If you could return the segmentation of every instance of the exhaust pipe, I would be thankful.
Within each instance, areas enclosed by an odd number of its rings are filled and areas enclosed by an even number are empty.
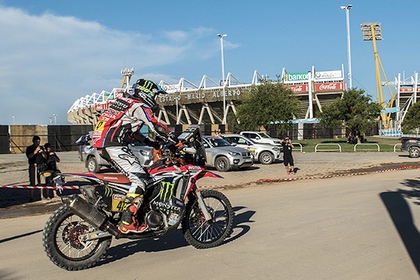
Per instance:
[[[118,228],[114,225],[108,222],[106,214],[100,211],[93,205],[88,202],[84,199],[75,194],[76,195],[62,197],[63,203],[68,204],[70,208],[74,213],[82,218],[87,222],[92,225],[102,230],[107,231],[116,236],[118,236],[119,232]]]

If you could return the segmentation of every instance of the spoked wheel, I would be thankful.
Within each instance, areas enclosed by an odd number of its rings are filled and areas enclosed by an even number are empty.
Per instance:
[[[182,222],[182,231],[187,242],[198,249],[202,249],[211,248],[220,245],[231,232],[232,229],[233,217],[234,216],[232,207],[227,197],[223,194],[214,190],[205,190],[201,192],[201,194],[204,200],[206,206],[212,217],[210,221],[205,221],[204,215],[200,209],[196,200],[192,201],[188,204],[186,214]]]
[[[89,224],[69,210],[67,206],[63,205],[54,212],[45,225],[43,232],[43,243],[44,249],[47,255],[53,263],[62,268],[68,270],[80,270],[89,268],[95,264],[105,255],[111,243],[111,237],[87,241],[80,240],[79,236],[91,232],[98,230]]]

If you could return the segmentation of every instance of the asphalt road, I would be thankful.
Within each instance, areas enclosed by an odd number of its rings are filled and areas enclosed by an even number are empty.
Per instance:
[[[41,243],[42,228],[49,215],[28,216],[19,218],[0,219],[0,279],[159,279],[372,279],[419,279],[420,259],[420,241],[418,228],[420,224],[419,192],[420,182],[417,168],[367,175],[281,182],[224,190],[235,208],[234,232],[226,243],[216,248],[205,250],[197,250],[187,244],[179,231],[155,241],[114,240],[106,258],[95,267],[84,271],[70,272],[61,269],[52,264],[46,256]]]

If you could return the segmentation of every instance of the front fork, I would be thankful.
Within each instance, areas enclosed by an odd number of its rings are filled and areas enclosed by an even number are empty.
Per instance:
[[[212,218],[211,213],[209,212],[207,207],[202,196],[200,191],[196,188],[195,192],[197,199],[198,205],[204,216],[206,222],[211,220]]]

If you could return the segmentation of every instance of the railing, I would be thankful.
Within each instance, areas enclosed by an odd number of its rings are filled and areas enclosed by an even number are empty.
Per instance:
[[[320,143],[315,146],[315,152],[335,152],[339,151],[340,152],[342,151],[341,146],[340,144],[336,143]],[[318,150],[319,145],[320,146],[338,146],[338,150],[336,149],[326,149]]]
[[[300,149],[300,152],[303,152],[303,148],[301,144],[299,143],[292,143],[292,145],[297,146],[295,145],[299,145]]]
[[[376,146],[377,148],[378,153],[380,151],[380,147],[379,144],[375,143],[358,143],[354,145],[354,152],[358,151],[357,150],[357,146]],[[371,151],[374,149],[363,149],[363,151]]]
[[[398,143],[394,145],[394,152],[396,152],[396,148],[399,144],[399,146],[403,145],[400,143]]]

